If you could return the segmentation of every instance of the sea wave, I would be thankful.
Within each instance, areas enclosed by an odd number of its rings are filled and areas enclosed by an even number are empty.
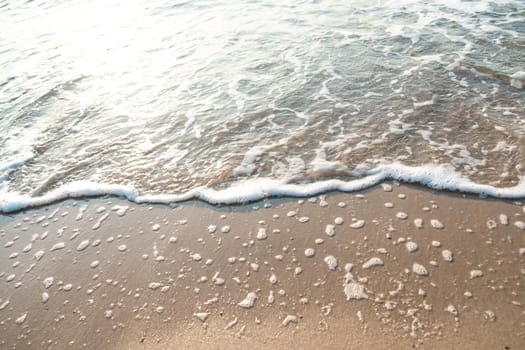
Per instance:
[[[431,189],[475,194],[485,197],[490,197],[506,199],[518,199],[525,198],[525,176],[520,178],[520,182],[516,186],[500,188],[489,185],[476,183],[458,173],[451,166],[428,164],[416,167],[407,166],[399,163],[387,164],[368,170],[363,177],[348,181],[332,179],[304,184],[289,183],[285,181],[265,178],[249,179],[238,182],[225,189],[218,190],[207,187],[199,187],[180,194],[157,194],[153,195],[141,194],[128,186],[81,181],[70,183],[41,196],[33,197],[12,193],[7,193],[0,196],[0,212],[8,213],[45,205],[63,200],[77,198],[98,197],[107,195],[123,198],[135,203],[164,204],[168,205],[191,200],[199,200],[212,204],[244,204],[274,197],[306,197],[334,191],[345,192],[354,192],[367,189],[386,181],[393,180],[401,182],[421,184]]]

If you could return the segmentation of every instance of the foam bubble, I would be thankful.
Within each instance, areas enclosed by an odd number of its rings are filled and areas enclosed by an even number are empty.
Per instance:
[[[214,276],[213,275],[212,280],[216,286],[221,286],[225,284],[225,282],[224,278],[219,277],[219,272],[216,272]]]
[[[162,284],[158,282],[152,282],[148,284],[148,288],[152,290],[156,290],[162,286]]]
[[[345,271],[346,271],[344,284],[343,285],[343,289],[347,300],[357,300],[368,299],[368,295],[365,293],[363,285],[355,281],[353,276],[351,272],[353,265],[349,263],[345,265]]]
[[[194,316],[200,320],[200,321],[205,322],[207,319],[209,315],[209,313],[205,312],[196,312],[198,313],[194,313]]]
[[[329,255],[324,258],[324,261],[328,266],[330,270],[335,271],[338,265],[337,259],[334,256],[330,255]]]
[[[480,270],[471,270],[470,273],[470,279],[472,279],[479,278],[483,276],[483,272]]]
[[[8,300],[6,300],[0,304],[0,311],[5,309],[10,303],[10,301]]]
[[[267,299],[267,303],[269,304],[273,304],[275,302],[275,298],[274,293],[273,291],[270,291]]]
[[[420,276],[428,276],[428,271],[423,265],[416,263],[414,263],[412,269],[412,271],[416,274]]]
[[[96,230],[100,228],[102,223],[109,217],[109,213],[104,213],[106,214],[102,215],[92,227],[93,230]]]
[[[230,329],[235,326],[238,322],[238,319],[236,318],[235,317],[232,321],[228,322],[228,323],[225,328],[226,330]]]
[[[405,244],[406,248],[409,253],[412,253],[418,250],[418,246],[417,243],[413,242],[414,241],[410,241]]]
[[[238,307],[239,306],[246,309],[252,308],[254,306],[257,299],[257,295],[253,292],[249,292],[246,297],[242,301],[238,303]]]
[[[431,226],[436,229],[442,229],[444,228],[444,224],[440,221],[436,219],[431,219],[430,222]]]
[[[449,304],[445,310],[446,311],[456,317],[460,314],[459,313],[456,308],[456,307],[451,304]]]
[[[117,205],[116,205],[111,208],[112,211],[115,211],[116,214],[121,217],[124,216],[129,208],[129,206]]]
[[[522,230],[525,230],[525,222],[521,221],[515,221],[514,224],[514,226]]]
[[[89,246],[90,242],[89,240],[84,240],[77,246],[76,250],[78,251],[82,251],[84,250]]]
[[[358,220],[356,221],[351,224],[350,225],[351,228],[355,229],[359,229],[365,226],[365,220]]]
[[[382,266],[384,265],[383,260],[377,257],[372,257],[362,265],[363,269],[367,269],[378,266]]]
[[[397,215],[396,216],[398,219],[405,220],[408,218],[408,214],[407,214],[404,212],[399,212],[395,214]]]
[[[391,192],[393,189],[391,185],[386,183],[382,184],[381,183],[382,189],[386,192]]]
[[[257,233],[256,238],[259,240],[263,240],[267,239],[267,235],[266,230],[265,228],[259,228]]]
[[[84,213],[88,206],[87,205],[84,205],[80,206],[76,217],[75,220],[79,221],[80,220],[83,218]]]
[[[315,254],[315,250],[312,248],[307,248],[306,250],[305,248],[304,255],[307,257],[313,257]]]
[[[328,224],[325,228],[325,232],[328,236],[333,237],[335,234],[335,227],[334,225]]]
[[[453,260],[453,254],[450,250],[444,249],[446,250],[443,250],[441,254],[442,254],[443,259],[448,262],[452,262]]]
[[[28,313],[27,312],[25,313],[20,316],[15,320],[15,324],[20,325],[24,323],[27,317]]]
[[[486,224],[487,228],[491,230],[496,228],[497,226],[497,224],[495,220],[490,219],[488,220],[487,220]]]
[[[44,253],[44,251],[42,250],[37,251],[34,255],[34,258],[38,261],[43,257]]]
[[[50,248],[50,251],[54,251],[59,250],[65,248],[65,243],[63,242],[59,242],[55,244]]]
[[[49,289],[53,284],[54,282],[54,278],[52,277],[48,277],[44,279],[43,282],[42,282],[45,289]]]
[[[191,255],[192,260],[197,261],[201,261],[202,257],[199,253],[195,253]]]
[[[293,315],[287,315],[282,322],[282,326],[286,327],[287,326],[291,323],[297,323],[298,321],[298,320],[297,316]]]

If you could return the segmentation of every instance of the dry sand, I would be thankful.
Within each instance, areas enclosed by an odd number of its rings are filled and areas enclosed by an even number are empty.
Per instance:
[[[394,184],[357,194],[335,194],[307,199],[275,199],[243,206],[212,207],[201,203],[186,203],[177,207],[135,205],[113,198],[108,199],[69,201],[0,218],[0,349],[284,349],[292,347],[334,349],[523,349],[525,342],[525,231],[519,222],[525,222],[525,208],[521,203],[474,198]]]

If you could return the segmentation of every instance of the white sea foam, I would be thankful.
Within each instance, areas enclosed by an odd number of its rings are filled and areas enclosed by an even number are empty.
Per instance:
[[[441,254],[442,254],[443,259],[448,262],[452,262],[454,260],[453,255],[453,254],[450,250],[444,249],[446,250],[443,250]]]
[[[381,266],[383,266],[384,265],[383,260],[377,257],[372,257],[362,265],[363,269],[368,269],[372,267]]]
[[[23,314],[16,319],[15,322],[18,325],[20,325],[24,323],[27,317],[28,312],[27,314],[27,312]]]
[[[312,248],[307,248],[306,250],[305,248],[304,254],[305,256],[310,258],[314,256],[315,254],[315,250]]]
[[[88,240],[82,240],[84,241],[80,242],[76,249],[78,251],[82,251],[86,249],[89,245],[90,241]]]
[[[65,243],[63,242],[59,242],[55,244],[50,248],[50,251],[54,251],[59,250],[65,248]]]
[[[291,323],[297,323],[298,321],[298,320],[297,316],[293,315],[287,315],[282,322],[282,325],[285,327],[289,325]]]
[[[267,237],[266,229],[264,228],[259,228],[257,233],[256,238],[259,240],[265,240]]]
[[[423,265],[416,263],[414,263],[412,267],[412,271],[416,274],[420,276],[426,276],[428,275],[428,271]]]
[[[412,253],[418,250],[418,246],[417,243],[413,242],[414,241],[410,241],[405,244],[406,248],[409,253]]]
[[[45,289],[48,289],[53,285],[54,279],[53,277],[48,277],[44,279],[43,282],[42,282]]]
[[[331,255],[329,255],[324,258],[324,262],[328,265],[329,269],[333,271],[336,270],[336,269],[338,265],[337,259],[333,256]]]
[[[525,197],[525,177],[521,177],[519,183],[512,187],[499,188],[489,185],[476,183],[457,172],[450,165],[433,165],[429,164],[416,167],[409,166],[398,163],[392,163],[367,170],[363,177],[348,181],[332,179],[305,184],[297,184],[289,183],[285,180],[262,178],[242,180],[225,189],[217,190],[207,187],[198,187],[181,194],[139,194],[129,187],[84,181],[70,183],[43,195],[35,197],[9,192],[0,195],[0,212],[7,213],[32,207],[44,205],[70,198],[95,197],[106,195],[111,195],[123,198],[136,203],[149,203],[168,204],[190,200],[197,199],[213,204],[232,204],[252,202],[266,198],[283,196],[298,197],[308,197],[331,191],[354,192],[368,188],[388,180],[393,180],[411,183],[418,183],[433,189],[455,191],[476,194],[498,198],[516,199]]]
[[[523,230],[525,230],[525,222],[521,221],[516,221],[514,222],[514,226],[515,226],[520,229]]]
[[[424,223],[423,219],[419,218],[415,218],[417,219],[414,219],[414,224],[416,228],[421,229],[423,228]]]
[[[327,224],[325,230],[325,232],[328,236],[333,237],[335,234],[335,226],[331,224]]]
[[[257,300],[257,295],[253,292],[249,292],[246,297],[242,301],[238,303],[238,307],[239,306],[246,309],[252,308],[255,304],[256,298]]]
[[[356,221],[351,224],[350,225],[351,228],[355,229],[359,229],[363,227],[364,227],[365,223],[365,220],[358,220]]]
[[[430,222],[432,227],[436,229],[442,229],[444,228],[444,224],[442,224],[439,220],[435,219],[431,219]]]

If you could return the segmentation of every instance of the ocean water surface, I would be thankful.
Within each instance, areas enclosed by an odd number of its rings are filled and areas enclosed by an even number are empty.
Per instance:
[[[330,189],[352,191],[390,179],[420,183],[438,188],[487,194],[498,197],[515,198],[525,197],[525,2],[519,0],[481,1],[454,0],[344,1],[221,1],[125,1],[121,0],[67,1],[0,1],[0,210],[5,212],[70,196],[118,193],[136,201],[169,202],[197,197],[212,202],[240,202],[275,195],[310,195]]]

